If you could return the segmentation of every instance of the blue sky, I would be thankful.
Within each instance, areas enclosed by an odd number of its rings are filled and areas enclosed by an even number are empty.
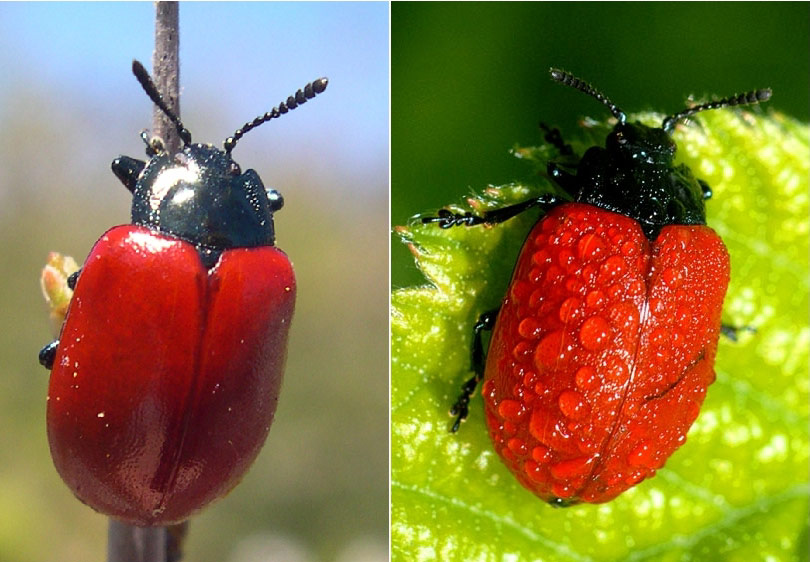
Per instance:
[[[181,93],[183,117],[195,140],[219,143],[237,127],[274,106],[308,82],[325,74],[331,81],[324,98],[311,103],[324,105],[318,112],[305,108],[295,119],[290,116],[264,128],[282,132],[255,133],[275,138],[280,135],[289,146],[315,131],[333,141],[334,159],[349,166],[364,165],[370,159],[388,158],[388,4],[377,2],[227,2],[197,2],[180,4]],[[129,72],[131,60],[138,57],[149,69],[153,47],[154,9],[152,2],[93,3],[59,3],[0,3],[0,126],[7,96],[22,89],[45,87],[65,111],[103,108],[102,114],[113,111],[149,116],[149,102]],[[200,130],[201,124],[189,121],[194,109],[217,107],[216,130]],[[88,104],[75,108],[77,98]]]

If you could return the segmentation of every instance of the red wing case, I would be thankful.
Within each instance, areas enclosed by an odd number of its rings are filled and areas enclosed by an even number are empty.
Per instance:
[[[49,441],[56,469],[80,500],[101,512],[136,525],[164,525],[184,520],[210,502],[226,494],[241,479],[261,449],[273,419],[283,373],[287,336],[295,299],[295,279],[287,256],[274,246],[226,250],[215,267],[206,271],[193,245],[136,225],[111,228],[96,244],[82,269],[60,339],[50,379],[47,418]]]

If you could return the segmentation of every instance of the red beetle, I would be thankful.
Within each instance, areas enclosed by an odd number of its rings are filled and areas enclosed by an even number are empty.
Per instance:
[[[316,80],[275,109],[236,131],[221,150],[209,145],[191,143],[191,135],[165,104],[144,68],[135,60],[133,71],[149,96],[173,121],[185,146],[180,154],[170,155],[159,139],[146,139],[149,163],[123,156],[113,161],[112,170],[133,194],[132,225],[113,227],[96,243],[79,274],[68,281],[75,290],[59,340],[43,348],[39,361],[51,371],[47,413],[47,428],[52,456],[58,472],[81,501],[112,517],[138,526],[163,525],[183,521],[208,503],[226,494],[239,482],[260,451],[272,423],[282,379],[289,326],[294,311],[295,279],[288,257],[274,246],[273,214],[284,204],[278,191],[266,190],[254,169],[242,173],[230,153],[245,132],[300,105],[326,89],[327,79]]]
[[[546,501],[558,506],[606,502],[655,473],[685,440],[715,375],[713,369],[721,323],[722,306],[730,275],[729,257],[720,237],[706,225],[704,200],[712,194],[705,183],[696,179],[685,165],[673,165],[676,146],[670,135],[677,122],[702,110],[766,101],[772,93],[766,89],[694,107],[665,119],[660,129],[626,121],[626,115],[593,87],[565,72],[552,69],[551,78],[591,95],[608,107],[618,121],[603,147],[591,147],[569,172],[562,164],[550,163],[547,172],[571,199],[546,195],[478,216],[441,210],[439,216],[422,218],[445,227],[500,223],[534,206],[547,211],[526,238],[500,309],[483,314],[476,325],[472,350],[474,377],[466,383],[450,414],[457,416],[452,431],[467,417],[470,398],[482,378],[487,424],[496,451],[522,484]],[[573,149],[561,141],[558,130],[549,130],[547,138],[565,158],[573,155]],[[484,361],[482,331],[494,330]]]

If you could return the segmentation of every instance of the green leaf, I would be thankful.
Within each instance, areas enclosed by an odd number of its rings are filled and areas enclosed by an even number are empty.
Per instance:
[[[473,324],[480,313],[497,306],[507,286],[519,248],[539,213],[530,213],[494,227],[441,229],[416,222],[395,230],[409,247],[430,285],[392,293],[392,552],[393,560],[593,560],[808,560],[809,357],[808,296],[810,292],[808,180],[810,173],[810,128],[778,113],[720,110],[707,112],[676,130],[680,159],[712,187],[714,195],[707,205],[708,223],[723,237],[732,258],[732,278],[724,309],[724,322],[757,327],[754,334],[742,333],[738,342],[721,339],[716,365],[717,379],[686,442],[656,475],[607,504],[552,508],[521,487],[500,461],[489,442],[479,393],[473,395],[470,417],[457,434],[450,434],[448,410],[469,373],[469,351]],[[534,182],[488,188],[457,209],[478,211],[517,202],[552,188],[536,173]],[[553,151],[547,146],[514,150],[542,172]],[[589,122],[575,150],[602,143],[608,125]],[[660,115],[635,116],[645,122],[660,123]]]

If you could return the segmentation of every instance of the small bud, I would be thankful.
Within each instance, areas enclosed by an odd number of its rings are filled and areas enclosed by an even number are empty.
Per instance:
[[[75,260],[69,256],[64,256],[56,252],[51,252],[41,274],[40,282],[43,294],[48,304],[51,326],[54,337],[58,337],[67,312],[68,307],[74,291],[68,287],[67,280],[70,275],[78,271],[79,267]]]

